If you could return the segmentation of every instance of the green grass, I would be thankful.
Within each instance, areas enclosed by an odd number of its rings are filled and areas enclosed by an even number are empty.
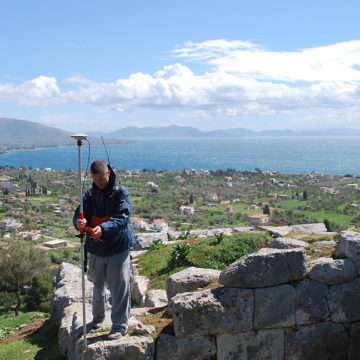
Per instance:
[[[298,200],[294,199],[290,200],[291,199],[287,200],[276,201],[274,204],[274,205],[280,207],[285,210],[287,210],[291,209],[291,210],[295,209],[300,206],[306,206],[307,202],[305,201]]]
[[[151,288],[158,289],[165,289],[165,280],[168,276],[185,268],[191,266],[206,268],[217,269],[221,270],[242,256],[255,251],[269,244],[270,238],[263,234],[246,234],[241,233],[225,237],[218,245],[216,238],[210,238],[198,240],[194,239],[186,242],[190,243],[191,249],[187,258],[189,266],[172,268],[169,266],[170,252],[175,244],[171,244],[159,249],[154,249],[143,254],[139,257],[138,264],[140,270],[138,274],[150,277],[151,283]]]
[[[23,324],[28,324],[31,317],[37,314],[42,313],[38,311],[36,312],[28,312],[26,313],[20,312],[18,316],[14,316],[14,312],[8,312],[7,310],[3,310],[0,315],[0,327],[5,327],[14,329],[15,328]]]
[[[306,211],[294,210],[294,213],[298,214],[302,214],[306,216],[308,218],[313,219],[317,222],[322,222],[326,219],[327,219],[331,222],[339,224],[344,227],[349,227],[353,224],[352,220],[354,216],[352,215],[347,215],[329,212],[323,211],[311,212],[313,211]]]

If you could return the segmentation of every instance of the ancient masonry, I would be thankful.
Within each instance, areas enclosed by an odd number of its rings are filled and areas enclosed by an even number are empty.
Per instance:
[[[351,231],[341,232],[333,258],[323,258],[307,263],[304,248],[308,244],[287,238],[275,238],[270,247],[240,258],[221,272],[207,269],[190,268],[169,277],[166,282],[166,292],[148,292],[143,278],[134,274],[133,295],[142,307],[132,310],[130,321],[131,333],[117,340],[107,342],[101,333],[89,338],[88,353],[84,356],[82,349],[81,327],[82,323],[81,286],[80,268],[64,262],[60,267],[56,278],[51,308],[52,318],[59,326],[59,345],[61,353],[69,359],[124,359],[191,360],[210,359],[233,360],[238,359],[315,360],[354,360],[360,357],[360,233]],[[152,335],[154,328],[141,323],[135,316],[166,305],[168,312],[172,315],[175,335],[161,334],[155,340]],[[87,281],[87,318],[91,321],[91,282]],[[222,287],[206,290],[198,289],[217,278]],[[109,310],[106,321],[110,327]]]

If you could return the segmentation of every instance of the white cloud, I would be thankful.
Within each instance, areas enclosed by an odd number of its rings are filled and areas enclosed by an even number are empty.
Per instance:
[[[0,98],[6,101],[11,100],[25,105],[78,104],[91,105],[96,111],[105,112],[115,111],[120,112],[142,109],[171,109],[180,111],[180,117],[209,118],[213,117],[226,118],[235,118],[249,115],[290,114],[301,123],[300,113],[304,120],[319,118],[319,114],[333,122],[339,117],[351,123],[360,109],[360,41],[352,41],[314,48],[288,52],[268,51],[259,45],[241,41],[212,40],[201,43],[187,43],[182,47],[178,47],[172,52],[179,62],[181,59],[201,61],[211,66],[211,71],[196,75],[191,69],[191,65],[177,63],[166,66],[153,74],[135,73],[112,82],[94,82],[79,74],[63,80],[65,84],[71,85],[71,90],[61,91],[55,78],[41,76],[19,85],[9,84],[0,85]]]

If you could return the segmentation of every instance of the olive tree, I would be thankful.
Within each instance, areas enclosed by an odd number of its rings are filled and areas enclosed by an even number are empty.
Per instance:
[[[12,239],[4,243],[0,250],[0,278],[1,282],[6,283],[10,292],[12,292],[16,295],[17,303],[15,310],[15,314],[18,315],[22,303],[20,295],[20,290],[22,286],[30,282],[35,273],[44,269],[50,264],[48,258],[43,251],[36,247],[33,243],[22,240]]]

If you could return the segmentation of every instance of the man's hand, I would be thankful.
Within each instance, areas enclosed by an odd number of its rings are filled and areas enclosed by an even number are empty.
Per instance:
[[[96,242],[98,241],[102,234],[102,228],[99,226],[95,226],[97,227],[93,228],[94,233],[89,236]]]
[[[80,231],[79,228],[82,227],[86,226],[86,220],[84,219],[78,219],[76,222],[77,229]]]

